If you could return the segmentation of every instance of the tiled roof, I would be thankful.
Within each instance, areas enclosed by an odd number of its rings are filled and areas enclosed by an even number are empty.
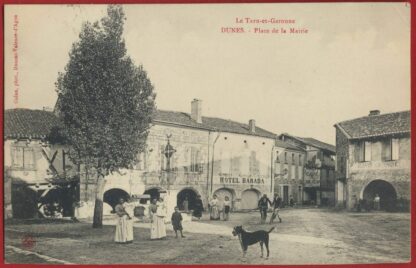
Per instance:
[[[299,139],[301,139],[304,140],[306,144],[322,149],[333,152],[335,153],[336,147],[333,145],[317,140],[313,138],[307,138],[303,137]]]
[[[51,129],[59,124],[59,120],[54,113],[47,111],[40,110],[22,109],[12,109],[4,111],[4,138],[26,138],[43,139],[49,134]]]
[[[59,120],[54,113],[42,110],[20,109],[5,110],[4,119],[5,124],[4,131],[4,138],[45,138],[49,133],[52,127],[59,125]],[[256,132],[250,132],[248,124],[244,124],[229,120],[209,117],[202,117],[202,123],[198,123],[191,119],[190,115],[186,113],[158,110],[155,115],[154,120],[155,123],[165,123],[182,126],[207,130],[227,132],[241,134],[270,138],[274,139],[277,135],[256,126]]]
[[[286,136],[296,140],[304,144],[319,148],[320,149],[326,150],[330,152],[335,153],[335,146],[318,140],[313,138],[307,137],[302,137],[294,136],[290,134],[286,133],[283,133],[279,136],[280,140],[282,136]]]
[[[258,127],[257,126],[255,132],[251,132],[248,124],[245,124],[229,120],[219,118],[209,117],[202,117],[202,123],[198,123],[191,118],[190,114],[181,112],[177,112],[169,111],[157,110],[154,120],[156,122],[163,122],[173,124],[183,125],[184,126],[200,128],[215,131],[227,132],[232,133],[248,135],[264,137],[274,139],[276,138],[276,134],[273,133]]]
[[[275,145],[279,147],[293,150],[300,151],[304,151],[304,149],[298,147],[287,142],[277,139],[275,142]]]
[[[410,115],[410,111],[405,111],[401,112],[398,112],[386,114],[367,116],[351,120],[341,122],[335,125],[341,128],[347,135],[349,139],[356,139],[379,136],[397,134],[406,133],[410,133],[411,125]]]

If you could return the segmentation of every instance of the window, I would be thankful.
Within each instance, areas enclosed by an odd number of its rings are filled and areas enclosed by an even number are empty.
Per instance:
[[[12,166],[18,168],[33,169],[34,167],[34,157],[33,150],[32,148],[18,147],[12,147]]]
[[[298,165],[301,166],[302,166],[302,156],[303,155],[299,154],[299,160]]]
[[[276,163],[280,163],[279,155],[279,151],[276,151],[276,157],[275,161]]]
[[[190,171],[193,172],[199,172],[199,154],[200,154],[198,150],[197,149],[192,147],[191,150],[191,162]]]
[[[358,162],[371,161],[372,147],[372,143],[369,141],[361,141],[357,143],[355,147],[355,160]]]
[[[287,162],[287,152],[285,152],[284,156],[284,160],[286,164]]]
[[[292,153],[292,163],[294,166],[295,162],[295,155],[296,154]]]

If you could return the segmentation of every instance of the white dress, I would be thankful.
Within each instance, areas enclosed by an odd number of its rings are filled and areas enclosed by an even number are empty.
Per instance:
[[[151,225],[151,239],[159,239],[165,237],[166,237],[166,227],[165,223],[166,211],[166,207],[164,203],[159,201],[156,205],[152,205],[151,204],[150,210],[151,216],[153,221]],[[152,211],[152,208],[154,208],[154,206],[158,206],[157,207],[156,211]]]
[[[126,231],[127,241],[133,241],[133,228],[134,210],[135,204],[133,203],[127,203],[127,202],[123,204],[126,212],[130,217],[130,219],[127,218],[126,223]]]

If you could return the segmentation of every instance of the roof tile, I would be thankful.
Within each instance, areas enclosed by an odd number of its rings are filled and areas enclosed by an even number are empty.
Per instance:
[[[387,135],[403,133],[410,133],[411,124],[410,115],[410,111],[404,111],[402,112],[398,112],[386,114],[367,116],[359,118],[341,122],[336,125],[340,126],[348,134],[350,139],[355,139]]]

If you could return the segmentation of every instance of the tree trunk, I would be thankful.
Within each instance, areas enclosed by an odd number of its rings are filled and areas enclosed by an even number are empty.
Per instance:
[[[103,198],[104,192],[103,194],[105,183],[104,177],[100,176],[99,176],[97,180],[96,193],[95,205],[94,210],[93,223],[92,227],[95,228],[102,228],[103,224],[102,222],[103,220]]]

